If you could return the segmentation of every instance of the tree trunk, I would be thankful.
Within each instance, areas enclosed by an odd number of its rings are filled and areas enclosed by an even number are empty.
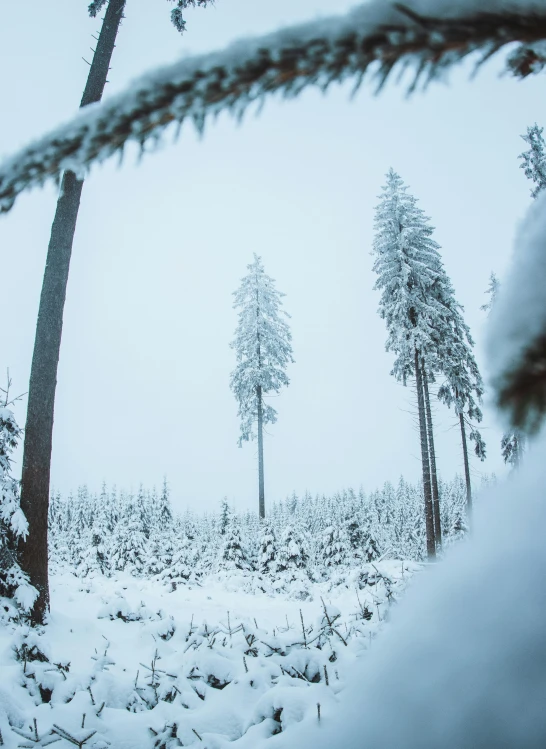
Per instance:
[[[461,411],[459,415],[462,442],[464,466],[466,486],[467,506],[468,513],[470,513],[472,506],[472,500],[471,485],[469,464],[467,443],[465,425],[463,414]]]
[[[415,350],[415,369],[420,435],[424,496],[425,506],[426,535],[427,549],[427,556],[429,560],[435,559],[436,554],[434,528],[433,505],[432,499],[429,456],[426,422],[421,369],[417,350]]]
[[[30,526],[26,541],[20,544],[20,559],[22,567],[39,593],[31,617],[34,624],[42,624],[49,607],[47,527],[54,405],[64,308],[72,247],[83,183],[73,172],[68,171],[63,174],[60,194],[52,227],[40,300],[29,386],[21,487],[21,506]],[[104,89],[117,34],[122,17],[125,0],[109,0],[80,107],[100,100]]]
[[[262,387],[258,385],[257,390],[258,412],[258,450],[259,472],[259,515],[260,519],[265,518],[265,501],[264,478],[264,465],[263,442],[263,421],[262,398]]]
[[[426,413],[429,451],[431,476],[434,524],[435,539],[437,549],[441,549],[442,543],[441,518],[440,510],[439,493],[433,432],[433,426],[427,375],[423,371],[423,384]]]

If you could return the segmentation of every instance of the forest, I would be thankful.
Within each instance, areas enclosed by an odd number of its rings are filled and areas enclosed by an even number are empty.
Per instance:
[[[109,93],[134,8],[128,0],[92,0],[87,16],[98,27],[78,111],[50,130],[48,116],[32,118],[41,134],[0,161],[0,222],[17,222],[21,205],[29,217],[35,195],[46,195],[50,229],[37,211],[34,241],[48,247],[31,342],[9,270],[4,273],[5,324],[28,351],[28,387],[23,394],[9,361],[0,404],[0,746],[170,749],[188,745],[255,747],[543,747],[546,740],[546,659],[543,526],[545,519],[542,421],[546,412],[546,260],[546,145],[541,110],[519,130],[507,113],[505,125],[516,149],[499,192],[524,186],[523,219],[515,206],[503,226],[517,224],[510,265],[492,264],[475,310],[460,302],[499,248],[484,246],[483,259],[452,250],[444,225],[454,221],[483,244],[499,213],[486,194],[472,216],[456,216],[455,190],[444,193],[430,216],[420,194],[439,151],[409,142],[390,149],[404,164],[386,163],[360,178],[376,197],[369,209],[370,237],[352,237],[374,280],[366,286],[356,267],[339,274],[346,258],[312,201],[335,177],[322,168],[297,185],[300,229],[283,214],[303,140],[291,151],[276,188],[263,165],[250,188],[237,170],[222,189],[250,202],[240,212],[249,229],[234,232],[217,202],[198,197],[226,244],[224,266],[210,253],[199,272],[198,234],[176,246],[172,268],[154,267],[152,245],[136,294],[141,316],[108,345],[108,332],[125,301],[108,308],[107,289],[114,267],[78,277],[79,247],[102,221],[90,197],[101,166],[100,192],[114,207],[112,227],[122,213],[144,234],[149,216],[164,244],[160,226],[170,212],[156,184],[140,183],[146,202],[142,218],[115,182],[129,168],[134,183],[148,162],[164,158],[160,180],[185,178],[166,153],[183,150],[193,124],[214,195],[215,156],[206,150],[216,119],[234,117],[242,133],[261,127],[265,102],[284,100],[283,117],[318,89],[324,111],[339,108],[335,85],[350,96],[344,120],[363,98],[369,115],[391,91],[421,105],[440,82],[454,96],[448,74],[461,67],[471,73],[470,88],[490,66],[521,88],[546,71],[546,11],[536,0],[411,0],[407,3],[372,0],[338,15],[320,16],[228,44],[224,49],[186,54]],[[175,0],[170,6],[171,32],[187,40],[199,17],[208,46],[207,26],[221,0]],[[76,386],[77,366],[116,382],[112,361],[124,360],[119,414]],[[127,452],[129,469],[118,485],[104,480],[105,467],[94,463],[91,480],[70,481],[85,466],[86,434],[103,443],[114,467]],[[76,309],[88,316],[105,348],[93,363],[84,334],[72,336],[70,319]],[[376,306],[374,318],[353,321],[336,315],[356,288]],[[148,393],[131,384],[129,373],[151,367],[154,334],[165,358]],[[342,136],[326,141],[306,133],[317,165],[324,150],[348,164],[354,155],[341,149]],[[176,340],[162,338],[161,328],[176,319],[190,288],[203,303],[178,323]],[[358,184],[348,173],[332,189],[332,216]],[[316,487],[315,474],[329,480],[320,491],[289,489],[295,466]],[[337,360],[331,352],[338,336],[348,352],[359,348],[362,373],[350,373],[352,358]],[[366,446],[354,464],[362,483],[352,486],[336,462]],[[294,255],[314,222],[326,243]],[[140,322],[162,305],[164,317],[148,340]],[[320,266],[327,285],[310,294],[291,280],[291,270],[312,289]],[[160,449],[179,451],[169,474],[156,464]],[[176,223],[184,240],[186,192],[178,190]],[[88,401],[92,418],[67,421],[62,408],[82,414],[79,398]],[[129,247],[131,260],[121,267],[129,287],[140,249]],[[226,433],[244,456],[247,481],[224,439]],[[250,193],[256,193],[272,223],[252,214]],[[154,386],[187,411],[159,407]],[[268,241],[279,243],[294,241],[280,264]],[[386,473],[374,487],[363,481],[375,463]],[[122,225],[108,256],[126,252]],[[401,131],[385,129],[381,156]],[[164,476],[160,488],[140,481],[151,472]],[[462,183],[478,170],[471,160],[461,166]],[[461,112],[471,134],[480,113]],[[291,417],[299,401],[308,403],[305,418]],[[235,496],[252,484],[252,505]],[[182,267],[187,286],[169,286]],[[345,411],[344,422],[332,421],[329,408]],[[465,144],[459,122],[449,134]],[[496,154],[495,132],[483,139]],[[362,138],[364,159],[375,146]],[[298,379],[299,356],[304,360],[304,381]],[[480,93],[486,108],[488,78]]]

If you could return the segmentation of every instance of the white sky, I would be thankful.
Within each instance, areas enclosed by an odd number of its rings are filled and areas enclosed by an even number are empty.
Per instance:
[[[225,115],[210,125],[200,141],[188,125],[175,145],[168,136],[162,149],[137,165],[131,154],[120,170],[114,161],[94,170],[84,186],[68,290],[57,393],[52,482],[64,492],[86,481],[95,491],[103,480],[124,487],[159,484],[166,473],[177,508],[215,509],[224,494],[240,508],[257,506],[256,445],[237,448],[238,424],[228,379],[235,360],[229,346],[236,322],[231,295],[256,251],[286,297],[284,306],[291,315],[296,363],[290,368],[291,384],[274,403],[280,415],[265,442],[266,503],[303,490],[328,493],[349,486],[371,489],[402,474],[413,481],[419,477],[419,445],[411,414],[413,394],[389,377],[392,356],[384,352],[385,328],[378,316],[371,255],[373,210],[388,167],[394,166],[434,223],[445,261],[476,340],[480,364],[485,316],[480,310],[491,269],[502,278],[508,264],[515,227],[530,203],[529,186],[516,160],[524,145],[519,136],[532,122],[546,123],[544,76],[522,82],[499,76],[499,61],[469,81],[469,67],[452,74],[448,85],[435,85],[409,99],[392,82],[378,99],[367,86],[351,101],[350,86],[332,88],[326,96],[313,89],[293,101],[269,100],[259,117],[249,114],[241,127]],[[101,23],[86,16],[87,0],[5,4],[0,31],[1,96],[0,150],[4,155],[72,115],[81,98],[92,43]],[[253,0],[217,0],[216,7],[187,12],[188,32],[181,38],[169,22],[170,4],[160,0],[128,0],[107,90],[113,93],[143,71],[186,54],[217,48],[238,37],[351,8],[351,0],[282,0],[261,4]],[[41,280],[56,198],[54,187],[23,196],[9,215],[0,217],[2,342],[0,368],[10,367],[16,392],[27,390]],[[437,406],[437,452],[442,475],[449,478],[462,469],[460,442],[450,411]],[[498,447],[501,433],[492,410],[486,407],[483,430],[490,456],[484,465],[473,460],[473,473],[503,471]],[[25,401],[16,408],[23,426]]]

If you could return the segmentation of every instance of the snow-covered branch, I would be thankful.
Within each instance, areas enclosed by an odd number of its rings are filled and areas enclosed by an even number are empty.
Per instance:
[[[518,232],[514,251],[513,264],[498,300],[492,310],[489,340],[490,370],[495,373],[495,382],[498,404],[508,412],[513,426],[531,432],[536,431],[540,426],[546,413],[546,307],[544,299],[544,290],[546,286],[546,191],[542,191],[532,205]]]
[[[93,162],[101,161],[122,150],[127,142],[134,141],[142,145],[158,136],[172,122],[181,123],[189,117],[202,132],[207,117],[226,110],[240,116],[251,103],[277,91],[286,96],[296,96],[304,88],[312,84],[325,90],[332,83],[352,78],[358,86],[366,74],[373,74],[380,89],[396,67],[409,66],[414,72],[411,90],[420,82],[427,82],[472,53],[478,53],[477,66],[510,42],[520,42],[522,46],[509,57],[512,69],[522,75],[541,69],[539,52],[546,36],[546,7],[535,0],[459,0],[414,0],[408,5],[373,0],[342,16],[322,19],[257,38],[236,43],[219,52],[188,58],[143,76],[118,95],[99,105],[87,107],[72,120],[0,164],[0,211],[9,211],[20,192],[58,176],[66,168],[82,174]]]

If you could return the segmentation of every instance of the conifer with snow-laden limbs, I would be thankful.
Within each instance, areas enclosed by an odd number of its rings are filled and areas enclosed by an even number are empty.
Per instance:
[[[30,583],[27,574],[21,569],[17,557],[17,545],[20,539],[24,540],[28,533],[28,524],[20,506],[18,481],[11,476],[11,457],[21,436],[21,430],[10,407],[9,392],[10,382],[8,373],[8,382],[0,400],[0,596],[11,598],[22,611],[27,612],[32,608],[38,592]]]
[[[257,435],[259,472],[259,517],[265,517],[263,434],[264,425],[276,423],[277,411],[263,399],[270,394],[278,394],[281,388],[289,384],[286,368],[293,360],[290,329],[286,320],[289,316],[281,307],[283,294],[275,288],[274,280],[266,274],[260,257],[254,253],[254,261],[247,266],[249,273],[242,280],[239,288],[234,294],[235,298],[234,307],[240,312],[234,340],[231,345],[237,356],[237,366],[231,375],[230,386],[238,404],[238,415],[240,419],[240,430],[239,447],[245,441],[253,440]]]
[[[439,304],[431,292],[438,279],[437,271],[441,264],[437,244],[432,238],[433,229],[424,213],[417,205],[416,199],[408,193],[407,188],[398,174],[390,168],[376,212],[373,251],[375,258],[373,268],[378,277],[374,288],[381,292],[379,314],[385,320],[388,334],[386,349],[396,354],[392,374],[406,385],[408,378],[415,377],[417,394],[427,537],[427,551],[429,558],[434,558],[436,552],[429,444],[422,375],[434,371],[438,342],[435,324],[439,315]]]
[[[519,157],[522,161],[520,168],[524,169],[525,175],[536,185],[531,191],[531,197],[536,198],[541,191],[546,187],[546,144],[542,135],[544,128],[539,127],[536,123],[532,126],[527,128],[527,133],[521,137],[529,146],[528,151],[523,152]]]

